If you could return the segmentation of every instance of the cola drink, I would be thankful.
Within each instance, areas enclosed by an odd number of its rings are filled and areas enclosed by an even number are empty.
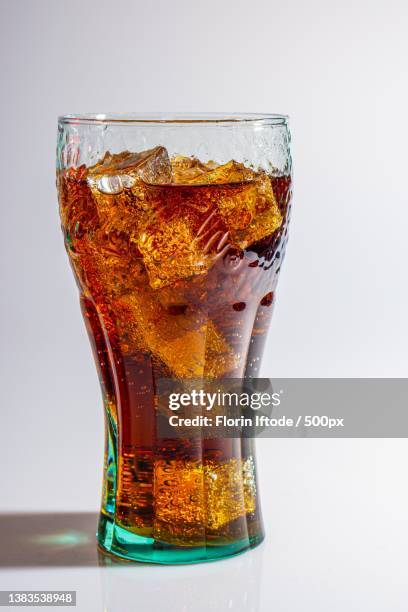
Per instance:
[[[67,252],[79,288],[81,306],[99,374],[106,416],[106,440],[99,542],[106,550],[129,558],[167,562],[189,561],[233,554],[262,541],[263,534],[253,446],[251,439],[161,439],[157,432],[157,385],[160,378],[220,380],[257,377],[274,301],[274,293],[286,245],[291,196],[291,174],[256,169],[236,161],[202,161],[193,156],[169,155],[164,145],[137,152],[106,153],[97,163],[67,165],[58,169],[57,180],[62,226]],[[174,550],[183,551],[176,560]]]

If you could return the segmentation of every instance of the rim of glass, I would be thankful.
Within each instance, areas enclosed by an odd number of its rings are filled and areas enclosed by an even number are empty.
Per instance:
[[[60,124],[83,125],[147,125],[151,126],[156,125],[160,126],[167,125],[192,125],[196,124],[205,125],[287,125],[289,119],[288,115],[272,113],[88,113],[84,114],[68,114],[57,117]]]

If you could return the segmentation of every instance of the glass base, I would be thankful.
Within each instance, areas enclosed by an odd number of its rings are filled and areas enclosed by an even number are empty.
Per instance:
[[[181,546],[165,544],[150,538],[137,535],[115,524],[111,518],[101,514],[98,531],[98,541],[102,550],[126,560],[147,563],[172,565],[177,564],[189,564],[214,561],[237,555],[257,546],[264,540],[264,534],[262,528],[255,534],[239,540],[217,544],[210,543],[204,546]]]

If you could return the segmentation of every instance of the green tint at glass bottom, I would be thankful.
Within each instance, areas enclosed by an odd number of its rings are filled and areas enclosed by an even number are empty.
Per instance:
[[[146,563],[163,564],[187,564],[214,561],[227,558],[244,552],[259,545],[264,540],[264,534],[261,526],[256,535],[223,544],[192,547],[176,546],[158,542],[154,539],[140,536],[132,533],[116,525],[113,520],[101,513],[98,531],[98,541],[103,550],[109,553],[128,560]]]

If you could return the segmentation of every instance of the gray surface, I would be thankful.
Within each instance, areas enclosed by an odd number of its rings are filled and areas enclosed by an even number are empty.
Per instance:
[[[295,204],[290,239],[262,375],[278,377],[339,376],[406,376],[406,355],[408,288],[406,277],[408,210],[406,192],[407,92],[408,10],[405,0],[373,1],[241,1],[171,2],[74,0],[70,2],[1,0],[0,35],[2,143],[1,148],[2,222],[1,255],[2,277],[2,382],[3,416],[0,438],[3,459],[1,511],[96,511],[99,502],[102,452],[102,412],[97,380],[80,315],[75,285],[63,249],[56,204],[54,171],[56,116],[63,112],[110,111],[266,111],[290,113],[295,167]],[[259,440],[258,445],[264,507],[270,540],[264,552],[260,610],[402,609],[407,544],[406,441],[346,440]],[[100,569],[32,570],[18,569],[3,573],[2,588],[83,588],[82,610],[101,609],[103,602]],[[211,590],[204,570],[193,568],[185,573],[195,586],[196,610]],[[113,578],[135,602],[141,581],[115,574]],[[143,576],[159,576],[163,594],[178,570],[164,570],[152,575],[143,569]],[[174,591],[175,609],[183,609],[185,583]],[[107,609],[127,609],[109,604]]]
[[[26,518],[22,536],[17,543],[18,555],[2,547],[0,553],[0,589],[77,589],[78,610],[87,611],[129,612],[134,610],[161,612],[164,608],[170,612],[233,611],[245,612],[366,611],[382,612],[406,610],[407,590],[406,580],[408,495],[400,466],[406,464],[406,440],[257,440],[262,460],[262,495],[267,535],[266,541],[258,549],[231,560],[193,566],[169,567],[130,565],[109,568],[99,564],[94,542],[95,514],[66,514],[61,517]],[[0,538],[12,526],[13,520],[0,521]],[[49,539],[52,534],[69,536],[66,542]],[[38,534],[34,542],[25,537],[30,528]]]

